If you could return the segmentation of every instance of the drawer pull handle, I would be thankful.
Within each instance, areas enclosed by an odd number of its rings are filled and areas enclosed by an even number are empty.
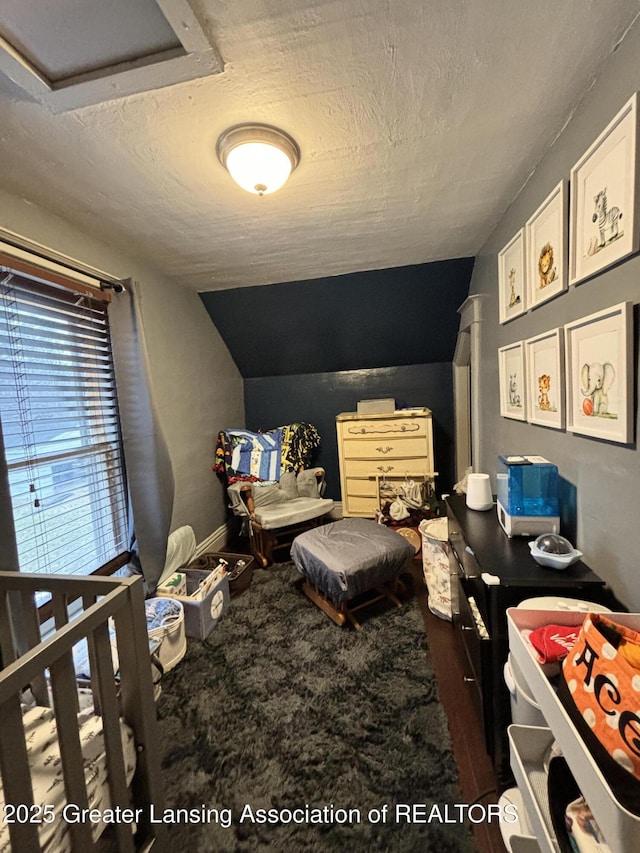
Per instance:
[[[390,452],[394,449],[392,448],[394,447],[388,446],[385,448],[381,447],[377,447],[376,450],[380,453],[385,454]]]
[[[474,631],[474,628],[471,626],[463,625],[462,628],[463,631]]]
[[[463,679],[464,682],[469,683],[475,683],[476,681],[476,679],[472,677],[464,676]]]
[[[377,471],[378,469],[381,473],[385,474],[393,470],[394,470],[394,466],[390,465],[388,466],[377,466]]]

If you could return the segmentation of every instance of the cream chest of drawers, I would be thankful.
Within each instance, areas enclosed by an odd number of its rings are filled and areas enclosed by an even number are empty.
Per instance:
[[[425,407],[382,414],[341,413],[336,418],[343,516],[373,517],[380,506],[380,483],[385,482],[400,486],[408,478],[421,482],[434,476],[433,440],[431,411]]]

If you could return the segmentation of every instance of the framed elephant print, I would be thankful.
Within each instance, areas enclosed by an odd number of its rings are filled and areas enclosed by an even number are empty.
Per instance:
[[[524,421],[526,417],[526,384],[524,364],[524,350],[522,341],[498,349],[499,368],[500,416]]]
[[[640,194],[638,160],[638,93],[636,92],[570,171],[570,255],[569,260],[570,284],[573,285],[593,276],[640,249],[640,229],[639,212]]]
[[[568,235],[567,210],[567,182],[563,179],[553,190],[527,222],[525,227],[527,256],[528,307],[533,308],[561,293],[567,288],[567,239]]]
[[[525,361],[527,373],[527,420],[531,423],[559,429],[564,428],[564,354],[562,346],[563,329],[557,328],[525,341]]]
[[[625,302],[564,325],[567,398],[567,429],[575,433],[621,443],[630,443],[633,439],[633,376],[632,355],[633,337],[632,302]]]
[[[499,312],[499,323],[505,323],[523,313],[526,309],[526,270],[525,247],[525,231],[522,227],[498,255]]]

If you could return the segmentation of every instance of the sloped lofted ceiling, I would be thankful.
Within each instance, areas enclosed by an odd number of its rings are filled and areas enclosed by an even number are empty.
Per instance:
[[[539,0],[535,3],[492,0],[460,2],[401,0],[179,0],[196,20],[222,64],[221,71],[170,85],[163,73],[147,71],[145,92],[115,88],[99,102],[56,114],[0,72],[0,186],[31,203],[43,206],[127,255],[138,255],[180,284],[202,291],[309,280],[475,255],[568,119],[638,14],[637,0]],[[239,190],[216,160],[215,141],[225,128],[247,121],[261,121],[281,127],[295,138],[302,152],[301,163],[281,192],[261,199]],[[79,7],[77,0],[21,4],[14,0],[7,5],[29,11],[21,16],[22,38],[40,27],[42,9],[59,13],[46,33],[51,56],[69,34],[60,31]],[[132,14],[126,7],[117,24],[125,34]],[[152,0],[169,15],[178,0]],[[631,93],[620,90],[620,103],[611,105],[612,116]],[[0,32],[7,32],[0,7]],[[105,7],[94,0],[83,7]]]
[[[202,294],[202,299],[244,378],[283,376],[452,362],[459,323],[457,310],[467,296],[473,265],[472,257],[446,261],[254,288],[225,289]]]

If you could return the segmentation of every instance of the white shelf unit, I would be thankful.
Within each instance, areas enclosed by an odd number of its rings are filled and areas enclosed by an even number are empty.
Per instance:
[[[528,836],[512,836],[510,840],[511,853],[540,853],[540,848],[535,838]]]
[[[537,840],[539,849],[559,853],[559,846],[554,836],[547,796],[547,774],[544,764],[544,758],[554,741],[554,736],[550,729],[517,725],[510,725],[508,731],[511,754],[511,764],[515,779],[522,796],[529,822]]]
[[[640,849],[640,816],[631,813],[620,804],[585,745],[537,659],[535,651],[523,634],[546,624],[557,624],[567,626],[580,626],[585,618],[585,613],[551,610],[530,610],[512,608],[507,611],[510,650],[545,718],[549,729],[529,727],[511,727],[509,734],[512,744],[512,767],[529,813],[529,819],[534,826],[542,853],[557,853],[559,848],[551,827],[548,808],[535,767],[535,743],[556,740],[561,748],[565,759],[605,838],[613,853],[637,853]],[[615,613],[609,618],[635,630],[640,630],[640,614]]]

